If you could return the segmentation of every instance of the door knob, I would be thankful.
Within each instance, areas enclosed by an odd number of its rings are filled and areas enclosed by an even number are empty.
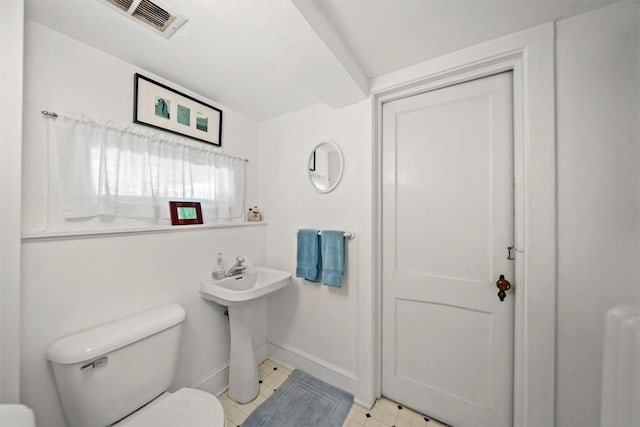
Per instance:
[[[506,296],[506,291],[510,289],[511,287],[511,283],[507,280],[505,279],[504,275],[501,274],[496,284],[499,290],[498,294],[497,294],[500,299],[500,301],[504,301],[504,300]]]

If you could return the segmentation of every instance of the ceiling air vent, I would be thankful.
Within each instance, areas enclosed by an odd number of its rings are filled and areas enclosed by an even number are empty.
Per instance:
[[[99,0],[100,2],[113,7],[122,14],[123,14],[152,29],[156,32],[167,38],[171,37],[187,20],[187,19],[160,6],[157,2],[153,2],[149,0]]]
[[[109,0],[109,2],[113,4],[115,6],[125,11],[129,11],[128,10],[132,5],[134,1],[135,0]]]

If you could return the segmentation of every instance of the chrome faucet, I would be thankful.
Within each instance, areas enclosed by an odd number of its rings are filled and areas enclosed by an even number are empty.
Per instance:
[[[229,277],[242,274],[247,270],[247,266],[244,264],[245,260],[243,257],[239,256],[236,259],[236,261],[232,267],[225,273],[225,277]]]

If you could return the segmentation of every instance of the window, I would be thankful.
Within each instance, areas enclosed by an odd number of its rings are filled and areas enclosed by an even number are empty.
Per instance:
[[[66,219],[102,216],[117,216],[133,218],[169,218],[168,201],[173,200],[201,201],[205,220],[241,218],[244,208],[245,176],[245,160],[217,152],[205,145],[143,131],[133,128],[121,128],[109,123],[98,123],[92,120],[61,116],[54,121],[55,133],[64,215]]]

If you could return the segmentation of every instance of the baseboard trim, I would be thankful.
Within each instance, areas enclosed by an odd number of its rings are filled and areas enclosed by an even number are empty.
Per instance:
[[[263,343],[257,346],[256,346],[255,350],[256,354],[256,361],[257,359],[258,364],[262,362],[267,359],[267,342],[263,342]]]
[[[212,394],[216,396],[220,396],[228,389],[229,379],[229,361],[227,361],[215,368],[206,375],[198,382],[191,386],[192,387]],[[255,349],[257,362],[260,363],[267,358],[267,343],[265,342],[255,347]]]
[[[354,396],[354,403],[355,403],[359,405],[368,409],[372,409],[377,399],[371,402],[364,401]]]
[[[229,361],[227,361],[215,368],[211,371],[201,380],[195,384],[194,383],[191,387],[210,393],[217,396],[225,392],[228,387],[229,381]]]
[[[284,344],[276,344],[271,342],[267,342],[267,357],[272,360],[288,367],[293,367],[298,368],[319,379],[355,395],[357,391],[358,382],[355,374],[345,370],[317,357],[311,355],[297,348]]]

